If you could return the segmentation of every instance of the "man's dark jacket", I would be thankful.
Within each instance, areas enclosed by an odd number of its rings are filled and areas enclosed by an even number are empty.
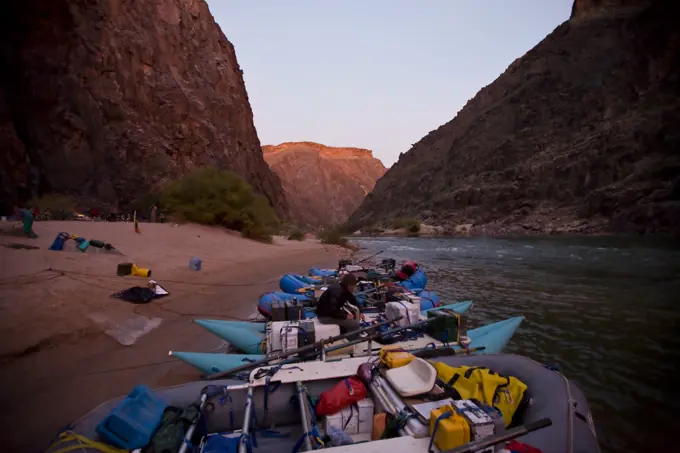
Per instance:
[[[353,294],[344,287],[340,283],[336,283],[329,286],[327,290],[321,295],[317,306],[316,313],[318,317],[328,317],[340,319],[346,319],[347,311],[343,310],[342,306],[348,303],[358,307],[357,301]]]

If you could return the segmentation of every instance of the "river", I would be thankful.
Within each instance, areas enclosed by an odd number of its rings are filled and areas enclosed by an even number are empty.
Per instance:
[[[526,355],[542,363],[555,365],[569,378],[575,380],[587,396],[603,452],[628,452],[671,451],[666,447],[679,442],[670,435],[680,432],[680,373],[680,243],[667,241],[597,237],[560,238],[358,238],[353,241],[366,249],[366,253],[384,251],[379,257],[416,260],[425,270],[429,278],[428,288],[437,291],[448,304],[453,300],[475,300],[468,319],[471,327],[521,314],[526,317],[505,352]]]

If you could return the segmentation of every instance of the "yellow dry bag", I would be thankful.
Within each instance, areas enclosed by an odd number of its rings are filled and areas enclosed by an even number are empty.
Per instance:
[[[503,417],[506,427],[511,423],[513,416],[523,399],[527,386],[523,382],[516,378],[501,375],[485,367],[470,367],[466,366],[452,367],[441,362],[432,363],[437,370],[438,378],[447,386],[454,389],[461,399],[475,399],[499,409]]]

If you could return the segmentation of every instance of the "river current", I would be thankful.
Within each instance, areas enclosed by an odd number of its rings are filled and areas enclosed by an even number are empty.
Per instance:
[[[672,451],[680,442],[674,434],[680,433],[680,243],[621,238],[510,238],[358,238],[353,241],[365,249],[367,253],[383,251],[377,258],[414,259],[426,271],[429,278],[428,288],[438,292],[446,304],[456,300],[474,300],[468,323],[471,327],[523,314],[525,319],[505,351],[528,356],[542,363],[554,365],[569,378],[577,382],[586,395],[596,424],[600,445],[603,452],[629,452]]]

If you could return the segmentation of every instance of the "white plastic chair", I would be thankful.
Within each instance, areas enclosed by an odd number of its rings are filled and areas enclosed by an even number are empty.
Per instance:
[[[437,376],[437,370],[429,363],[423,359],[415,357],[408,365],[390,369],[385,372],[385,376],[387,380],[397,393],[403,397],[415,396],[429,392],[433,389]]]

